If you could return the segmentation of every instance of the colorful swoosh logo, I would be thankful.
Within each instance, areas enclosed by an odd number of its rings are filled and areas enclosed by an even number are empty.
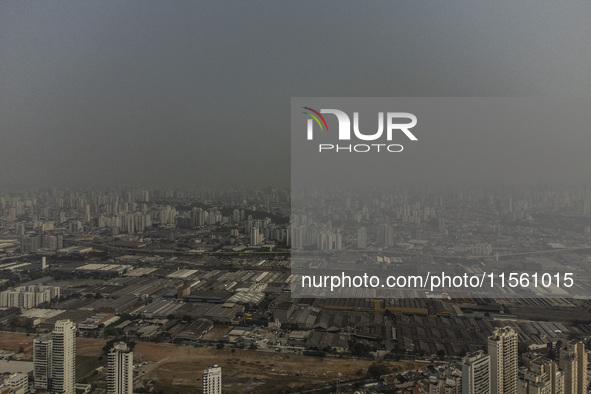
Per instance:
[[[311,108],[307,107],[301,107],[308,110],[312,112],[313,113],[305,112],[301,112],[304,114],[308,115],[315,120],[318,125],[320,126],[321,130],[325,130],[320,120],[321,119],[327,131],[328,131],[327,123],[326,122],[323,116],[317,111]]]

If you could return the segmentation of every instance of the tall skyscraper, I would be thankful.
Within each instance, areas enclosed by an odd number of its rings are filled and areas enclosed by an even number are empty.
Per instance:
[[[365,227],[362,227],[358,229],[357,234],[357,249],[365,249],[367,246],[367,231]]]
[[[222,394],[222,373],[221,368],[217,365],[212,366],[203,371],[203,394]]]
[[[462,394],[491,394],[490,385],[490,355],[485,354],[481,351],[468,354],[462,359]]]
[[[262,244],[263,238],[263,237],[258,228],[252,228],[251,232],[250,233],[250,245],[254,246],[258,246]]]
[[[55,325],[54,329],[51,334],[52,342],[51,389],[51,393],[75,394],[75,381],[76,349],[76,327],[74,323],[69,320],[58,320]]]
[[[587,373],[588,364],[588,360],[587,356],[584,342],[578,341],[574,341],[569,342],[569,346],[577,355],[578,363],[577,370],[578,372],[577,377],[578,393],[583,394],[588,392],[587,388],[588,384]]]
[[[109,351],[108,360],[108,384],[107,393],[112,394],[133,394],[133,354],[132,350],[128,348],[127,344],[123,342],[119,342]]]
[[[587,393],[587,357],[584,343],[579,341],[573,340],[568,343],[566,349],[562,349],[560,353],[559,366],[564,370],[564,393],[581,394]]]
[[[378,228],[378,240],[380,244],[381,245],[386,248],[392,246],[393,244],[393,228],[386,224],[381,224]]]
[[[516,394],[517,387],[518,367],[518,334],[510,327],[497,328],[488,339],[488,352],[490,356],[491,372],[491,393]]]
[[[292,249],[296,250],[300,250],[303,248],[305,235],[305,227],[303,226],[294,226],[291,233],[292,238],[291,241],[291,245]]]
[[[51,334],[47,334],[36,337],[34,341],[34,351],[33,355],[34,367],[33,375],[34,379],[34,388],[40,390],[50,390],[51,374],[52,352],[53,342],[51,338]]]

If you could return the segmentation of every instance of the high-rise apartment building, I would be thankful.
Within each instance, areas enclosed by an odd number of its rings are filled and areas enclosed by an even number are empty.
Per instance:
[[[481,351],[468,354],[462,359],[462,394],[491,394],[490,385],[490,355],[485,354]]]
[[[133,394],[133,351],[123,342],[119,342],[109,351],[108,360],[108,384],[107,393],[112,394]]]
[[[51,381],[51,353],[53,346],[53,342],[51,339],[51,334],[37,336],[33,342],[33,380],[34,382],[33,387],[40,390],[49,390],[51,387],[50,383]]]
[[[510,327],[497,328],[488,339],[488,352],[490,356],[491,386],[491,393],[516,394],[517,387],[518,367],[518,334]]]
[[[380,245],[387,248],[393,245],[393,228],[390,226],[386,224],[381,224],[378,228],[378,240]]]
[[[363,249],[367,248],[367,231],[365,227],[360,227],[357,231],[357,249]]]
[[[562,349],[560,352],[559,366],[564,372],[564,393],[580,394],[587,393],[587,357],[584,343],[579,341],[573,340],[568,343],[566,349]]]
[[[50,334],[47,334],[36,337],[34,341],[34,351],[33,355],[34,367],[33,373],[34,383],[34,388],[40,390],[50,390],[51,375],[52,353],[53,342]]]
[[[221,368],[217,365],[212,366],[203,371],[203,380],[202,378],[203,386],[203,394],[222,394],[222,373]]]
[[[250,234],[250,245],[254,246],[258,246],[262,244],[263,240],[263,237],[258,228],[252,228]]]
[[[34,388],[40,390],[46,390],[54,393],[75,394],[76,339],[76,327],[74,323],[69,320],[59,320],[56,323],[53,331],[49,334],[39,336],[34,341]]]
[[[51,384],[51,393],[75,394],[75,381],[76,349],[76,327],[74,323],[69,320],[58,320],[51,334],[52,344]]]

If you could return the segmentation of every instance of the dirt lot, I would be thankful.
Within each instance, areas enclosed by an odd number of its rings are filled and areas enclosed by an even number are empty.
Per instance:
[[[20,358],[25,359],[32,359],[33,355],[33,341],[36,335],[27,336],[24,334],[16,333],[0,332],[0,349],[14,350],[18,351],[22,346],[24,350],[24,355]],[[101,355],[102,347],[106,344],[106,340],[101,340],[78,337],[76,342],[77,350],[77,354],[85,356],[97,356]]]
[[[329,357],[319,358],[294,354],[243,350],[200,348],[143,342],[138,342],[134,350],[134,362],[149,362],[144,368],[145,374],[140,377],[143,382],[155,381],[161,387],[182,386],[200,389],[202,370],[217,363],[222,367],[224,389],[236,392],[250,392],[257,389],[282,386],[286,388],[307,384],[334,381],[338,378],[345,380],[357,378],[360,370],[365,371],[372,362],[365,360],[356,360]],[[24,349],[23,359],[32,359],[32,345],[34,336],[11,333],[0,333],[0,348],[13,350]],[[106,341],[86,338],[77,338],[77,352],[78,356],[98,357]],[[401,371],[421,367],[411,362],[385,362],[391,369]]]
[[[261,352],[237,349],[234,353],[229,349],[196,348],[185,346],[176,346],[165,344],[138,343],[133,354],[141,354],[141,361],[152,361],[158,363],[154,368],[150,368],[144,377],[144,380],[152,380],[166,386],[194,386],[201,387],[201,372],[207,367],[216,364],[222,366],[224,389],[240,392],[250,392],[254,387],[275,381],[289,381],[291,386],[297,386],[307,383],[316,383],[336,380],[339,376],[343,380],[356,378],[359,370],[365,371],[372,362],[364,360],[354,360],[329,357],[319,358],[293,354]],[[401,371],[417,367],[412,363],[398,362],[388,362],[390,368]]]
[[[28,336],[18,333],[0,332],[0,349],[12,350],[17,351],[22,347],[24,351],[24,355],[17,355],[16,359],[32,359],[33,351],[33,340],[35,337],[34,335]]]

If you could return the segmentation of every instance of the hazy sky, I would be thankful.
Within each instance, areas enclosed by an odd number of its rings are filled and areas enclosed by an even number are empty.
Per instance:
[[[171,185],[246,182],[289,185],[290,97],[321,96],[585,96],[591,95],[591,5],[589,1],[377,1],[131,1],[50,1],[40,2],[0,1],[0,191],[13,187],[63,185]]]

